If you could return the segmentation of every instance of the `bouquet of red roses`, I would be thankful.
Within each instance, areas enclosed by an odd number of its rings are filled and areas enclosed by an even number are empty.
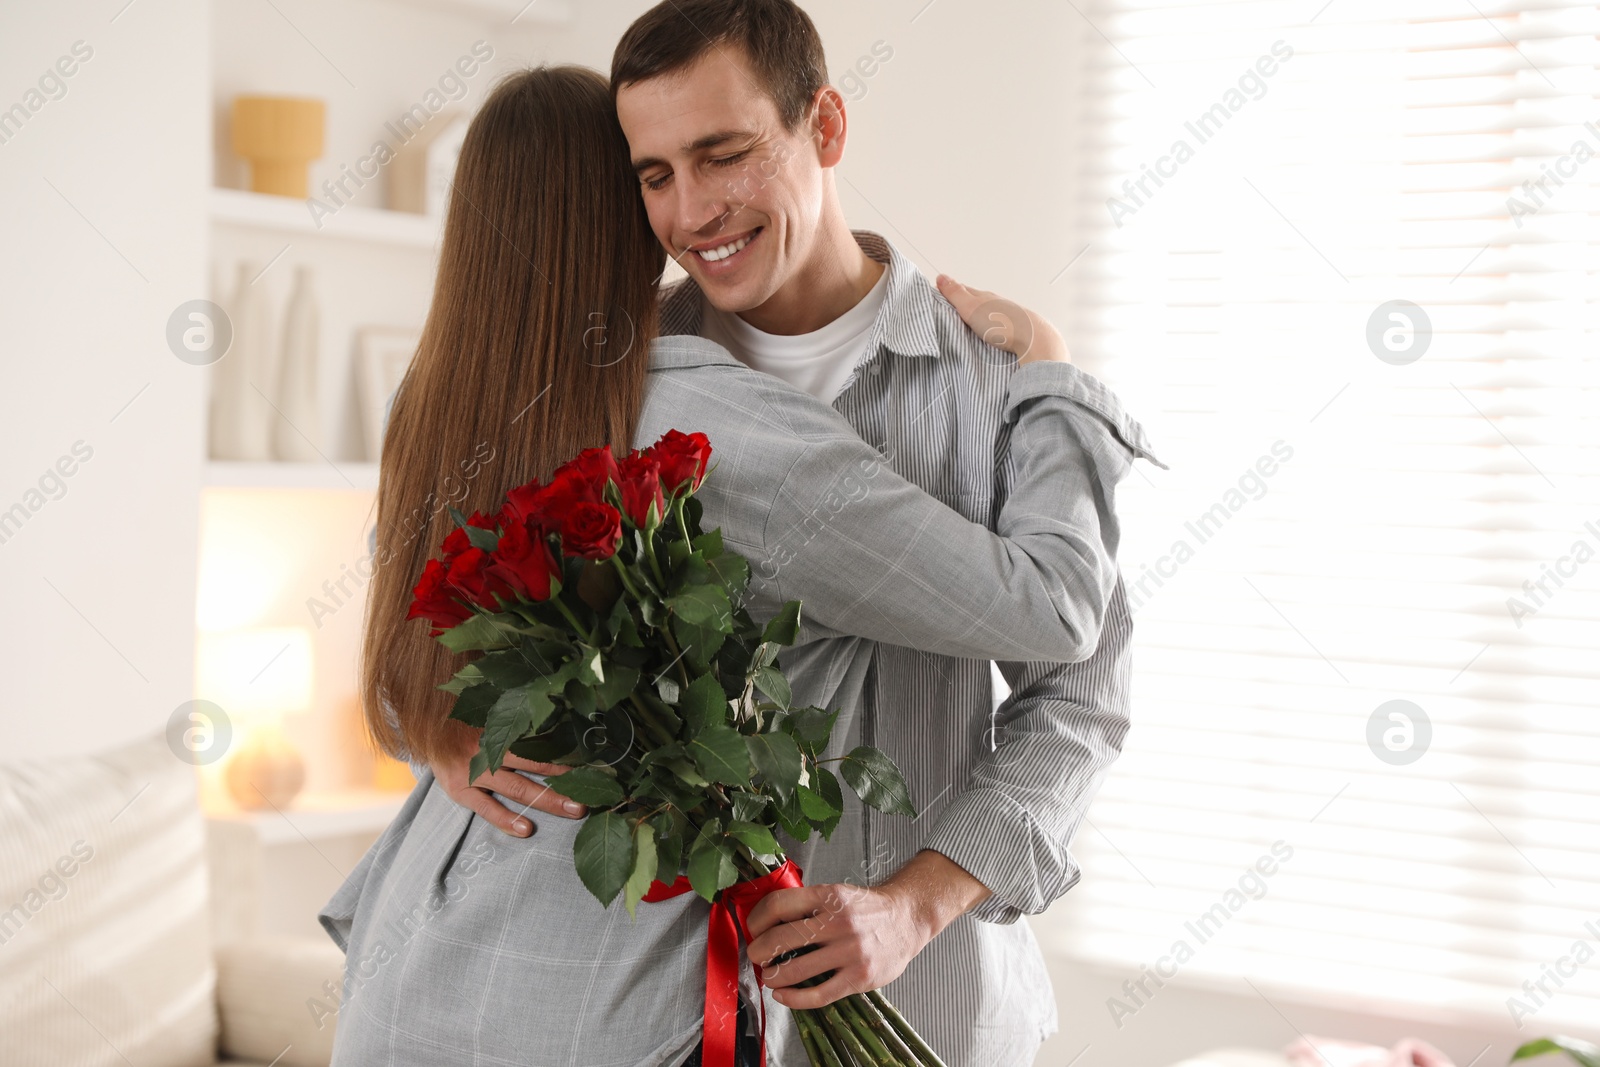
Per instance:
[[[723,546],[720,530],[702,531],[699,490],[712,451],[705,435],[671,430],[649,448],[616,460],[609,448],[588,449],[556,471],[546,486],[535,481],[513,489],[495,515],[451,513],[457,525],[417,582],[409,617],[429,620],[432,635],[453,652],[478,654],[440,688],[458,694],[451,717],[483,730],[470,778],[500,767],[506,753],[573,768],[548,780],[550,788],[590,807],[573,849],[577,874],[605,906],[622,893],[627,909],[692,890],[711,902],[704,1061],[708,1067],[732,1067],[740,944],[749,910],[769,891],[802,883],[774,834],[778,828],[802,842],[818,831],[828,838],[842,816],[843,794],[830,763],[863,802],[885,812],[915,815],[902,775],[889,758],[870,745],[823,759],[838,711],[795,706],[776,657],[796,639],[801,603],[792,600],[763,628],[742,608],[750,565]],[[813,1066],[932,1067],[941,1061],[878,991],[794,1013]]]

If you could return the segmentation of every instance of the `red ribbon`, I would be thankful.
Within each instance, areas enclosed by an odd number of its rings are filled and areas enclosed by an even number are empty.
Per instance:
[[[787,858],[780,867],[752,881],[739,882],[718,892],[709,917],[702,1061],[704,1067],[734,1067],[737,1038],[736,1028],[741,937],[750,940],[746,922],[751,910],[765,896],[778,889],[801,887],[802,870]],[[669,886],[656,879],[642,899],[646,902],[658,902],[693,891],[688,879],[681,875]],[[764,1000],[760,1002],[761,1067],[765,1067],[765,1019]]]

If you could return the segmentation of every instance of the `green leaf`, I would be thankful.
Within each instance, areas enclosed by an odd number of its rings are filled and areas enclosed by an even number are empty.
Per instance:
[[[436,687],[440,690],[458,695],[467,689],[482,682],[484,678],[476,663],[469,663],[456,672],[451,680]]]
[[[709,780],[700,773],[688,759],[680,758],[667,758],[659,761],[661,766],[671,771],[680,781],[693,789],[702,790],[711,784]]]
[[[676,616],[691,625],[704,628],[715,629],[727,634],[732,629],[731,606],[725,590],[718,584],[699,584],[686,587],[682,592],[668,600],[668,605]]]
[[[471,525],[463,527],[467,538],[472,546],[491,553],[498,547],[499,535],[493,530]]]
[[[448,510],[452,519],[459,528],[465,528],[468,524],[467,516],[453,506],[449,506]]]
[[[812,766],[810,786],[801,785],[798,790],[801,805],[805,813],[825,839],[829,839],[841,821],[843,812],[843,795],[838,781],[825,767]]]
[[[527,734],[536,732],[554,709],[550,697],[535,683],[504,692],[489,711],[480,744],[489,770],[498,770],[509,744]]]
[[[708,726],[715,724],[726,724],[728,716],[728,706],[726,697],[721,685],[715,677],[709,674],[702,674],[691,682],[687,689],[682,691],[678,704],[690,736],[695,736]]]
[[[629,606],[629,597],[623,596],[617,600],[607,624],[610,632],[615,635],[616,641],[624,646],[643,647],[643,643],[639,636],[638,631]]]
[[[822,752],[826,747],[839,714],[839,709],[828,711],[815,707],[807,707],[798,710],[784,719],[780,725],[792,732],[813,754]]]
[[[792,645],[797,638],[801,607],[801,601],[788,601],[774,618],[766,625],[762,637],[763,641],[785,646]]]
[[[584,645],[580,649],[576,662],[578,679],[586,685],[592,686],[600,684],[604,681],[601,651]]]
[[[708,560],[722,554],[724,550],[721,528],[716,528],[695,538],[692,543],[695,550],[700,553]]]
[[[758,856],[773,856],[779,852],[779,845],[768,828],[751,822],[733,821],[727,825],[727,834],[742,843]]]
[[[780,799],[787,799],[798,784],[802,768],[802,756],[793,738],[780,732],[758,734],[745,737],[750,757],[765,782]]]
[[[474,663],[485,679],[504,690],[517,688],[548,672],[535,664],[532,657],[524,653],[520,647],[489,653]]]
[[[640,672],[637,668],[614,662],[607,662],[605,669],[605,680],[594,689],[595,696],[601,709],[608,709],[615,706],[633,691],[640,677]]]
[[[804,842],[810,838],[814,829],[802,811],[799,788],[788,799],[778,802],[776,812],[781,828],[791,837],[800,842]]]
[[[458,653],[473,650],[486,650],[508,648],[515,644],[518,638],[514,617],[502,613],[498,614],[476,614],[441,633],[436,639],[450,651]]]
[[[598,767],[590,766],[580,766],[562,774],[548,776],[545,784],[553,791],[593,808],[609,808],[621,803],[625,796],[625,791],[615,776]]]
[[[840,769],[843,776],[864,803],[886,814],[898,814],[915,817],[917,813],[911,803],[908,788],[898,768],[884,753],[870,746],[858,746],[845,756]]]
[[[574,679],[566,684],[563,694],[575,713],[587,718],[592,719],[597,709],[597,699],[594,689],[578,680]]]
[[[464,690],[459,694],[449,717],[465,723],[470,726],[481,728],[485,725],[489,710],[499,699],[501,692],[496,686],[488,683],[480,683]]]
[[[684,838],[687,820],[677,809],[670,809],[652,820],[655,826],[658,875],[667,882],[675,879],[683,866]]]
[[[801,809],[807,818],[818,822],[822,822],[840,814],[839,809],[830,804],[827,800],[807,786],[801,785],[796,788]]]
[[[744,557],[733,553],[729,553],[713,558],[708,558],[708,567],[713,571],[732,601],[741,599],[748,585],[750,573],[749,563]]]
[[[775,667],[765,666],[756,671],[754,680],[755,686],[781,707],[788,708],[792,698],[790,686],[783,674]]]
[[[731,795],[733,816],[736,821],[755,821],[766,809],[771,802],[767,796],[762,794],[744,791],[734,791]]]
[[[1564,1052],[1583,1067],[1600,1067],[1600,1046],[1575,1038],[1559,1036],[1535,1040],[1520,1046],[1511,1057],[1513,1062],[1556,1052]]]
[[[634,829],[635,862],[624,886],[624,902],[630,917],[634,919],[636,906],[648,890],[656,875],[657,865],[656,841],[653,829],[649,821],[641,819]]]
[[[838,779],[825,767],[814,765],[811,769],[811,789],[834,809],[832,815],[823,819],[823,824],[820,829],[825,838],[829,838],[841,819],[844,806],[844,799]]]
[[[580,746],[577,725],[570,719],[563,719],[551,728],[549,732],[513,741],[508,750],[513,754],[525,759],[542,762],[562,762],[573,756]]]
[[[711,661],[726,640],[726,633],[714,627],[696,626],[679,617],[673,617],[672,630],[683,652],[684,661],[694,673],[704,673],[709,670]]]
[[[691,849],[688,864],[688,876],[693,889],[709,902],[713,900],[718,891],[734,883],[737,879],[737,873],[733,859],[732,847],[719,836],[715,836],[717,823],[713,820],[705,826]]]
[[[586,818],[574,841],[574,862],[580,878],[589,890],[603,905],[608,906],[625,884],[635,865],[635,851],[634,838],[626,818],[614,812],[598,812]]]
[[[707,726],[686,745],[687,749],[697,768],[711,782],[728,785],[749,785],[751,776],[750,756],[743,736],[731,727],[721,724],[712,724]]]
[[[676,704],[680,698],[680,688],[677,682],[667,671],[663,671],[656,679],[655,684],[658,694],[664,702]]]

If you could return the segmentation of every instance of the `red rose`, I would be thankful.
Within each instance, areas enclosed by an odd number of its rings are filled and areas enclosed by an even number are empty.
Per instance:
[[[580,502],[565,515],[561,526],[562,550],[564,554],[595,560],[609,559],[616,551],[621,534],[621,517],[617,510],[608,504],[600,503]]]
[[[635,526],[645,530],[658,523],[665,512],[665,503],[661,486],[659,465],[654,459],[642,452],[634,452],[620,462],[617,480],[624,512]]]
[[[683,434],[674,429],[668,431],[647,452],[660,465],[660,477],[663,488],[668,494],[675,494],[687,480],[690,484],[688,491],[692,493],[698,489],[703,479],[708,461],[712,451],[708,438],[702,433]]]
[[[561,495],[575,503],[579,501],[602,502],[604,490],[608,480],[616,480],[618,471],[617,462],[609,446],[585,449],[576,457],[556,470],[551,482],[552,489],[559,483],[563,487]]]
[[[447,535],[442,544],[444,559],[448,564],[472,546],[464,527],[457,527]],[[500,515],[488,516],[479,511],[474,511],[467,521],[467,525],[492,531],[496,530]]]
[[[506,501],[497,516],[502,529],[515,525],[522,525],[541,515],[540,501],[545,487],[536,479],[508,491]]]
[[[508,600],[514,595],[512,588],[489,569],[495,558],[481,549],[472,546],[450,562],[447,580],[449,586],[465,599],[489,611],[497,612],[501,610],[501,605],[495,598],[496,593]]]
[[[432,625],[430,636],[435,636],[470,617],[474,613],[456,599],[454,592],[447,584],[448,567],[443,561],[430,559],[413,591],[414,598],[406,619],[426,618]]]
[[[490,577],[507,585],[518,595],[530,600],[541,601],[549,599],[551,592],[551,580],[560,576],[559,567],[543,535],[530,535],[526,525],[513,523],[502,536],[486,571]]]

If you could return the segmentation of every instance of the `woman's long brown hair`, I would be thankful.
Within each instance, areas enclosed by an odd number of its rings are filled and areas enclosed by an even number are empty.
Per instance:
[[[447,717],[456,698],[435,688],[466,661],[429,637],[427,623],[406,620],[412,587],[453,525],[447,506],[493,514],[508,489],[549,473],[585,447],[629,448],[643,398],[649,344],[657,329],[655,291],[666,257],[649,228],[624,138],[603,76],[585,68],[565,66],[523,71],[498,84],[469,126],[451,192],[433,299],[415,357],[396,393],[383,443],[378,491],[376,572],[369,586],[360,670],[363,711],[374,744],[389,755],[431,761],[473,748],[477,732]]]

